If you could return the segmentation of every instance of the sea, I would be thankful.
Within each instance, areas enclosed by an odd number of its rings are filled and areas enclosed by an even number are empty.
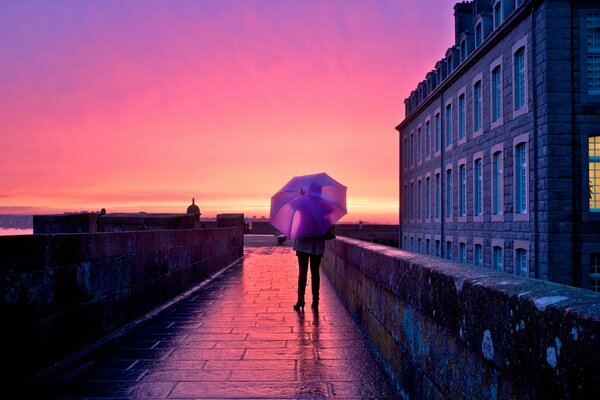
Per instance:
[[[22,235],[29,235],[33,234],[33,229],[29,228],[30,229],[26,229],[10,228],[0,227],[0,236]]]

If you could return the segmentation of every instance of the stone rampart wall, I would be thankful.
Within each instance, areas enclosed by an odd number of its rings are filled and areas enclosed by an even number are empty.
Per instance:
[[[323,268],[341,298],[368,337],[375,351],[405,399],[564,399],[589,398],[600,386],[600,295],[591,291],[465,266],[440,259],[346,238],[328,242]]]
[[[7,381],[15,383],[27,378],[112,332],[203,280],[242,256],[243,252],[243,230],[240,225],[216,229],[199,229],[75,234],[11,236],[0,237],[0,323],[3,339],[2,361],[8,368],[4,374]]]

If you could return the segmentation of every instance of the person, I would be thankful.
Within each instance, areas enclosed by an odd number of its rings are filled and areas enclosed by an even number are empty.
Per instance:
[[[311,307],[312,311],[318,314],[319,300],[320,278],[320,265],[325,249],[325,240],[335,238],[334,228],[332,225],[324,236],[300,238],[295,240],[293,248],[296,252],[299,268],[297,302],[292,308],[297,311],[304,311],[305,299],[305,293],[307,281],[308,269],[310,264],[311,276],[312,302]]]

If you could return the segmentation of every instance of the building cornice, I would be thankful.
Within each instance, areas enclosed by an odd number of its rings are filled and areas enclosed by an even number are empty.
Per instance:
[[[536,1],[532,0],[524,3],[507,18],[498,29],[491,33],[491,35],[476,49],[445,79],[437,85],[435,89],[399,124],[394,128],[399,132],[409,124],[426,108],[438,98],[440,94],[457,81],[466,72],[511,32],[513,28],[527,18],[531,13],[532,8],[541,1]]]

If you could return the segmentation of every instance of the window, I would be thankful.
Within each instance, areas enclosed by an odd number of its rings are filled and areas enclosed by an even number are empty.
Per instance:
[[[417,162],[419,162],[420,163],[422,159],[422,131],[420,126],[417,130]]]
[[[445,254],[447,259],[450,260],[452,260],[452,243],[451,241],[447,241],[446,244],[446,250]]]
[[[464,93],[459,96],[458,101],[458,108],[459,106],[458,115],[458,139],[460,140],[465,138],[465,97]]]
[[[502,91],[501,66],[496,66],[492,71],[492,86],[491,90],[492,112],[492,122],[498,121],[500,119],[502,111],[501,109]]]
[[[441,257],[441,244],[440,240],[436,240],[435,243],[435,256]]]
[[[452,106],[453,105],[449,104],[446,107],[446,112],[445,116],[446,120],[446,146],[450,146],[452,143]]]
[[[586,84],[588,95],[600,95],[600,12],[595,11],[588,14],[586,20],[586,40],[587,46],[586,69]]]
[[[417,240],[418,242],[416,251],[420,253],[422,252],[422,240],[423,239],[419,238]]]
[[[525,65],[525,48],[521,47],[514,55],[514,109],[516,110],[520,109],[524,107],[526,102],[526,98],[525,94],[526,92]]]
[[[425,155],[426,157],[430,157],[431,151],[431,134],[430,121],[425,122]]]
[[[499,27],[502,22],[502,2],[498,0],[494,3],[493,8],[493,20],[494,30],[495,30]]]
[[[473,131],[479,131],[482,127],[482,112],[481,85],[481,81],[477,81],[473,87],[473,111],[474,115],[473,120]]]
[[[429,255],[430,253],[430,239],[426,239],[425,244],[425,254]]]
[[[410,187],[409,197],[410,197],[409,203],[410,213],[410,218],[413,219],[415,218],[415,212],[414,195],[415,191],[414,190],[414,182],[411,182]]]
[[[483,246],[480,244],[475,244],[474,247],[474,265],[480,267],[482,267],[483,263]]]
[[[431,217],[431,182],[430,177],[426,177],[425,186],[425,218],[428,219]]]
[[[600,253],[592,253],[590,256],[590,289],[600,293]]]
[[[459,262],[464,264],[465,262],[466,264],[466,243],[462,242],[460,242],[459,245]]]
[[[515,273],[520,276],[528,277],[527,251],[525,249],[519,248],[515,250]]]
[[[449,169],[446,172],[446,197],[447,217],[452,217],[453,210],[452,209],[453,204],[452,201],[452,171],[453,170]]]
[[[408,146],[408,139],[406,138],[404,139],[403,154],[403,167],[405,168],[409,165],[408,158],[409,151]]]
[[[434,119],[435,139],[435,152],[440,152],[441,148],[441,118],[440,113],[436,113]]]
[[[404,189],[402,193],[403,198],[402,207],[402,214],[404,218],[408,218],[408,210],[407,197],[408,199],[407,192],[407,185],[404,185]]]
[[[589,208],[591,212],[600,212],[600,136],[589,137],[588,143],[589,165]]]
[[[498,246],[494,246],[493,249],[493,262],[492,267],[493,269],[498,271],[502,271],[503,259],[503,251],[502,247]]]
[[[423,199],[422,192],[422,181],[418,179],[417,205],[418,209],[417,213],[417,217],[418,219],[422,219],[422,203]]]
[[[481,21],[480,21],[476,23],[475,28],[475,47],[479,47],[483,41],[482,36],[482,25]]]
[[[502,151],[498,151],[492,154],[492,207],[494,215],[502,215],[503,204],[502,197],[503,180],[502,161]]]
[[[466,167],[464,164],[459,166],[459,216],[463,217],[466,216]]]
[[[463,39],[460,43],[460,59],[462,63],[467,57],[467,50],[466,39]]]
[[[527,196],[528,189],[527,174],[527,148],[526,143],[520,143],[515,148],[515,212],[521,214],[527,213]]]
[[[473,177],[474,191],[474,205],[473,214],[476,216],[482,216],[482,159],[477,159],[474,163]]]
[[[440,218],[441,210],[441,177],[439,172],[435,176],[435,216],[436,218]]]
[[[415,158],[414,152],[415,148],[415,136],[412,132],[410,135],[410,147],[408,151],[409,153],[408,157],[410,160],[410,165],[412,166],[414,162]]]

